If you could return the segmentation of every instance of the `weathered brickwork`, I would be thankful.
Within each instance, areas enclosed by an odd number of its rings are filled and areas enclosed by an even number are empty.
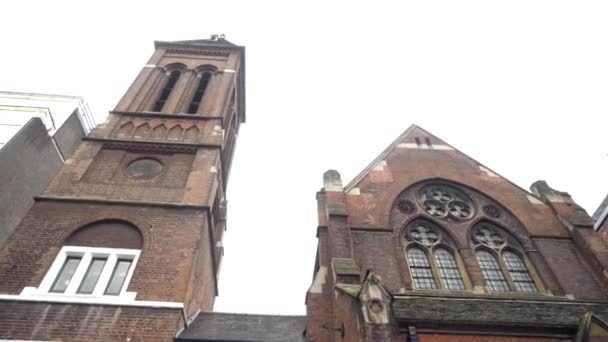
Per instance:
[[[35,303],[2,301],[0,305],[0,339],[74,341],[172,341],[175,333],[183,323],[182,315],[179,309],[158,309],[131,307],[88,305],[48,303]]]
[[[331,258],[354,258],[353,263],[359,267],[361,280],[369,270],[381,280],[383,288],[394,295],[422,293],[426,296],[443,297],[476,296],[491,298],[548,301],[557,299],[567,302],[573,299],[597,304],[607,300],[606,269],[608,245],[590,230],[588,216],[567,195],[535,183],[532,193],[522,189],[423,130],[414,125],[350,184],[343,186],[336,171],[329,171],[324,175],[325,188],[317,194],[320,232],[316,272],[331,266]],[[410,222],[425,220],[437,226],[440,234],[420,235],[420,243],[434,244],[437,239],[447,248],[455,253],[454,259],[464,283],[464,290],[456,291],[415,289],[405,251]],[[521,256],[539,292],[532,294],[518,292],[492,293],[475,254],[479,248],[484,248],[474,235],[475,229],[487,222],[505,231],[497,244],[507,244]],[[524,326],[513,324],[517,336],[488,335],[489,326],[474,333],[475,317],[467,317],[466,325],[462,320],[448,323],[472,333],[450,335],[444,323],[424,322],[426,331],[418,335],[421,341],[561,341],[556,335],[565,334],[573,338],[576,325],[569,324],[563,331],[555,327],[530,332],[539,337],[529,337]],[[338,290],[323,288],[323,294],[309,292],[307,301],[309,322],[308,334],[323,334],[318,325],[324,320],[338,327],[341,322],[350,326],[350,312],[342,309],[340,296],[330,295]],[[447,184],[462,196],[454,209],[446,204],[447,212],[435,211],[424,202],[423,188],[427,184]],[[362,330],[353,340],[364,337],[368,340],[386,340],[387,331],[374,326]],[[332,273],[326,283],[345,288],[355,299],[359,287],[351,282],[340,284],[340,276]],[[406,330],[405,322],[392,322],[393,326]],[[426,192],[436,196],[435,201],[445,200],[440,193]],[[512,313],[525,321],[526,312]],[[324,340],[340,340],[335,335]],[[460,211],[464,204],[470,207],[465,211]],[[359,317],[359,327],[366,325]],[[434,308],[424,308],[432,313]]]
[[[209,239],[206,214],[205,210],[184,209],[98,204],[87,204],[80,202],[65,202],[44,201],[36,203],[17,228],[0,254],[0,293],[11,294],[19,294],[26,286],[37,287],[40,283],[64,242],[74,231],[93,222],[110,219],[123,220],[139,228],[143,236],[143,248],[128,289],[137,293],[137,300],[184,302],[188,286],[195,286],[189,282],[191,272],[202,272],[207,276],[204,288],[197,292],[207,309],[211,308],[214,295],[214,277],[208,272],[213,269],[210,253],[204,253],[204,262],[198,262],[199,271],[194,269],[194,256],[200,246],[209,246]],[[110,237],[100,236],[99,240],[101,244]],[[167,246],[172,246],[168,254]]]
[[[148,141],[174,143],[199,144],[221,146],[224,139],[224,132],[222,126],[222,118],[209,118],[205,120],[182,118],[178,119],[167,116],[163,116],[152,114],[145,116],[123,115],[111,114],[105,123],[97,127],[89,137],[123,140]]]
[[[582,259],[573,242],[569,240],[553,239],[540,239],[536,241],[539,250],[549,265],[553,270],[566,294],[570,294],[581,299],[601,299],[605,298],[605,290],[601,289],[594,278],[591,273],[591,269]]]
[[[0,329],[0,338],[75,341],[171,341],[185,324],[199,313],[212,311],[217,289],[217,274],[222,251],[221,240],[225,226],[225,190],[238,128],[245,119],[244,78],[244,49],[221,38],[180,42],[155,42],[156,51],[106,121],[97,127],[86,137],[48,185],[0,251]],[[68,288],[53,294],[44,293],[45,289],[37,289],[63,246],[74,246],[71,251],[80,263],[67,280]],[[103,258],[105,265],[131,257],[137,260],[120,281],[128,281],[125,293],[116,294],[106,290],[101,292],[101,279],[113,281],[118,265],[110,276],[106,266],[96,278],[88,278],[93,262],[86,268],[82,261]],[[80,291],[86,280],[93,282],[94,292]],[[73,279],[84,279],[76,292]],[[132,251],[117,251],[118,248],[141,250],[139,254]],[[68,137],[69,142],[78,141],[79,137]],[[93,250],[85,247],[106,248]]]
[[[146,150],[145,146],[131,145],[125,147],[133,150],[123,150],[115,147],[109,148],[104,148],[102,143],[89,141],[82,144],[73,159],[66,163],[44,192],[44,196],[61,196],[153,202],[209,205],[213,199],[211,191],[221,181],[218,175],[220,159],[218,149],[199,149],[194,153],[177,153],[170,150]],[[163,165],[163,171],[159,176],[149,179],[135,179],[127,176],[126,167],[133,161],[145,157],[158,159]]]

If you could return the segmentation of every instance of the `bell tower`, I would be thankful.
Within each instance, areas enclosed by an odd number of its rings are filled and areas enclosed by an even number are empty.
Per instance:
[[[100,331],[111,331],[111,337],[125,339],[170,338],[200,312],[212,311],[217,289],[217,276],[223,253],[222,237],[226,227],[226,189],[238,130],[245,117],[245,48],[228,42],[223,36],[213,36],[209,39],[167,42],[155,41],[155,51],[106,121],[85,137],[73,157],[68,160],[24,218],[0,253],[0,296],[13,304],[0,306],[0,320],[7,322],[19,319],[35,320],[39,330],[12,328],[10,338],[85,340],[100,339]],[[95,329],[85,328],[90,313],[95,311]],[[63,326],[78,327],[69,331],[51,323],[60,319]],[[0,326],[0,337],[7,335]]]

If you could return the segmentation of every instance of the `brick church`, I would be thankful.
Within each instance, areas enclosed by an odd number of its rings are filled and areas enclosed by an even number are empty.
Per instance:
[[[217,36],[212,39],[155,43],[155,51],[107,120],[85,137],[72,157],[66,161],[0,250],[0,339],[39,341],[428,341],[511,342],[608,341],[608,245],[594,229],[598,224],[566,193],[557,191],[541,180],[526,191],[418,126],[412,125],[349,183],[343,182],[338,172],[331,170],[323,174],[323,187],[318,193],[318,246],[312,282],[305,296],[306,316],[280,316],[213,312],[219,266],[223,255],[222,239],[226,225],[226,188],[239,127],[245,120],[245,49]]]

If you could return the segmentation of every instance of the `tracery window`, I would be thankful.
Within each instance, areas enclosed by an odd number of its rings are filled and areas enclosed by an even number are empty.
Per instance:
[[[200,79],[192,99],[189,105],[187,113],[190,114],[196,114],[200,105],[206,90],[210,81],[212,77],[212,71],[206,70],[199,74],[198,75]]]
[[[436,218],[444,219],[450,221],[462,221],[467,220],[473,217],[475,211],[475,207],[471,198],[462,191],[446,184],[434,183],[422,187],[418,193],[418,200],[422,208],[430,215]]]
[[[482,222],[473,228],[473,241],[477,245],[475,254],[489,289],[492,292],[506,292],[510,291],[527,292],[538,292],[538,288],[530,273],[530,271],[516,245],[512,238],[510,238],[506,232],[494,224],[487,222]]]
[[[439,288],[443,289],[464,290],[465,286],[453,249],[449,245],[449,239],[438,226],[428,221],[419,219],[412,222],[406,228],[405,239],[407,240],[406,253],[414,287],[418,289],[434,289]]]

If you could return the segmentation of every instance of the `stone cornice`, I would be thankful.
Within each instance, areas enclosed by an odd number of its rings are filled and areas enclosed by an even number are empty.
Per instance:
[[[102,142],[105,147],[112,149],[136,150],[143,151],[165,152],[174,153],[196,153],[196,150],[200,148],[214,148],[221,149],[221,144],[192,144],[172,142],[144,141],[139,141],[118,139],[97,137],[89,137],[83,137],[83,141],[91,141]]]
[[[113,110],[108,113],[112,114],[125,115],[131,116],[144,117],[159,118],[174,119],[197,120],[219,120],[223,122],[224,118],[220,116],[211,116],[203,114],[195,114],[197,115],[189,114],[176,114],[157,112],[152,112],[148,111],[140,112],[118,111]]]
[[[53,196],[55,195],[42,195],[33,197],[36,202],[45,201],[71,202],[78,203],[102,204],[115,205],[140,206],[147,206],[171,208],[192,209],[201,209],[210,210],[209,206],[200,204],[184,203],[157,202],[147,201],[127,200],[109,199],[105,199],[89,197]]]

